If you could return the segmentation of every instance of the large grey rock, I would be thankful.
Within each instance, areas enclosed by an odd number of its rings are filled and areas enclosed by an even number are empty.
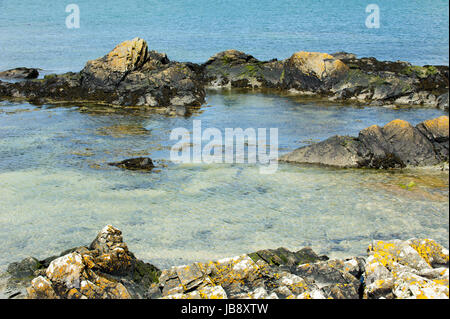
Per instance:
[[[335,136],[321,142],[300,148],[280,157],[280,161],[305,164],[318,164],[339,167],[398,168],[409,166],[429,166],[438,164],[449,160],[448,151],[449,147],[448,116],[442,116],[435,119],[426,121],[414,127],[404,120],[394,120],[382,127],[374,125],[362,130],[357,138],[344,136]]]

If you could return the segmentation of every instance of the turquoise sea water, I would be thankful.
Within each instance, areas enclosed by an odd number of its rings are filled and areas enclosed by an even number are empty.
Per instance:
[[[269,94],[210,91],[207,95],[207,104],[190,117],[169,117],[153,114],[110,113],[100,108],[92,112],[82,112],[76,107],[33,106],[26,103],[0,102],[0,267],[30,255],[43,258],[75,246],[89,243],[103,226],[109,223],[121,229],[130,248],[136,255],[161,267],[240,254],[264,248],[286,247],[296,249],[308,245],[320,252],[335,256],[364,255],[368,243],[373,239],[431,237],[446,245],[449,234],[448,172],[416,170],[393,171],[349,170],[280,164],[277,174],[261,175],[256,165],[177,165],[169,162],[170,132],[175,126],[192,129],[192,119],[201,119],[203,127],[279,128],[279,153],[284,153],[311,142],[324,139],[335,134],[356,135],[359,130],[373,124],[383,125],[396,118],[416,123],[445,114],[440,110],[416,108],[392,109],[377,107],[356,107],[319,103]],[[151,49],[165,52],[174,60],[202,62],[221,50],[235,48],[252,54],[260,59],[285,58],[300,50],[332,52],[345,50],[363,56],[374,56],[380,59],[405,60],[418,64],[448,64],[448,1],[377,1],[381,11],[381,29],[367,29],[365,8],[369,1],[177,1],[74,1],[81,9],[81,28],[70,30],[65,28],[65,1],[0,1],[0,70],[19,66],[40,67],[46,72],[80,71],[86,61],[104,55],[121,41],[138,36],[147,40]],[[130,172],[111,167],[105,163],[135,156],[149,156],[157,161],[158,169],[152,173]],[[416,185],[410,189],[404,187],[412,182]]]
[[[103,55],[120,42],[138,36],[147,40],[151,49],[166,52],[172,60],[203,62],[217,52],[228,49],[242,50],[260,59],[285,58],[299,50],[328,52],[345,51],[352,52],[360,56],[374,56],[383,60],[406,60],[416,64],[448,64],[448,37],[449,9],[447,0],[380,0],[376,1],[352,0],[260,0],[256,1],[242,0],[189,0],[185,1],[137,0],[118,0],[100,1],[78,0],[68,1],[0,0],[0,70],[20,66],[38,67],[55,72],[80,70],[86,61]],[[80,7],[80,29],[66,29],[65,22],[67,15],[64,8],[72,2]],[[366,29],[365,21],[368,14],[364,10],[369,3],[376,3],[380,9],[380,29]]]

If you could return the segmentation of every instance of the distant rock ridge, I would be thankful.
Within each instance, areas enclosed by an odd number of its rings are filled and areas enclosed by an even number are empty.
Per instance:
[[[0,72],[0,78],[9,79],[34,79],[38,77],[39,73],[38,69],[32,68],[21,67],[9,70]]]
[[[179,107],[200,106],[205,103],[206,88],[239,88],[273,90],[298,95],[308,95],[327,100],[375,105],[418,105],[448,109],[449,70],[448,66],[414,66],[407,62],[378,61],[374,58],[358,58],[353,54],[342,52],[333,54],[300,51],[293,54],[290,58],[283,60],[260,61],[252,56],[238,50],[229,50],[218,53],[203,64],[170,61],[166,54],[150,51],[145,39],[135,38],[121,43],[105,56],[87,62],[83,70],[77,73],[71,72],[59,75],[49,75],[39,80],[24,81],[17,83],[0,82],[0,99],[13,99],[26,100],[36,104],[69,102],[78,103],[100,103],[114,106],[153,107]],[[27,75],[17,71],[5,71],[0,74],[22,74],[21,78],[34,78],[34,73]]]
[[[161,271],[152,265],[136,259],[123,241],[121,230],[107,224],[90,245],[71,249],[57,256],[40,261],[31,257],[9,265],[7,272],[6,294],[11,298],[50,299],[124,299],[137,298],[190,299],[352,299],[431,298],[447,299],[449,295],[449,251],[432,239],[420,239],[381,241],[373,241],[368,248],[368,257],[353,257],[345,259],[330,259],[326,256],[318,256],[310,247],[293,252],[283,248],[262,250],[249,254],[213,261],[173,267]]]
[[[401,168],[409,166],[432,166],[449,161],[449,116],[442,116],[434,119],[425,121],[414,127],[408,122],[401,120],[394,120],[382,127],[374,125],[360,131],[358,137],[340,136],[334,136],[324,141],[303,147],[280,157],[280,161],[305,164],[317,164],[347,168],[357,168],[361,167],[374,168]]]

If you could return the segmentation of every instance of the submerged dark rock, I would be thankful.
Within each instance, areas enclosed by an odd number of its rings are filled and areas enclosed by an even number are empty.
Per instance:
[[[395,120],[382,127],[374,125],[359,132],[359,137],[335,136],[319,143],[303,147],[281,157],[280,161],[308,164],[319,164],[338,167],[397,168],[402,168],[408,166],[432,166],[449,160],[449,116],[442,116],[435,119],[422,122],[415,127],[403,120]]]
[[[155,167],[151,159],[147,157],[140,157],[138,158],[133,158],[124,160],[120,162],[107,163],[109,164],[109,165],[131,170],[150,170],[154,168]]]
[[[33,68],[19,67],[21,68],[16,68],[0,72],[0,78],[11,79],[34,79],[38,77],[39,73],[38,69]]]

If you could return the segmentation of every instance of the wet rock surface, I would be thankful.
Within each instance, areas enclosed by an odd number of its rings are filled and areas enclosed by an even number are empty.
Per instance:
[[[375,125],[369,127],[359,132],[359,137],[335,136],[321,142],[300,148],[281,157],[281,161],[297,163],[318,164],[338,167],[397,168],[402,168],[408,166],[430,166],[449,161],[449,119],[447,115],[434,119],[425,121],[414,127],[404,120],[394,120],[382,127]]]
[[[328,100],[375,105],[415,105],[448,109],[448,66],[415,66],[403,61],[379,61],[373,57],[365,58],[357,58],[354,54],[343,52],[333,54],[301,51],[284,60],[261,61],[250,55],[236,50],[229,50],[218,53],[202,64],[170,61],[166,54],[150,50],[145,40],[138,38],[121,43],[103,57],[87,62],[83,70],[77,73],[71,72],[59,75],[48,75],[44,79],[11,83],[0,82],[0,98],[26,100],[36,104],[69,102],[106,104],[115,106],[152,107],[201,106],[205,101],[205,88],[229,88],[266,89],[290,93],[296,95],[310,95]],[[29,69],[19,68],[4,72],[5,76],[31,79],[38,76]]]
[[[8,267],[9,285],[4,293],[11,298],[90,299],[106,298],[113,299],[146,298],[180,299],[339,299],[382,298],[449,298],[448,272],[449,264],[449,251],[431,239],[392,240],[388,242],[376,241],[368,246],[368,257],[354,257],[346,259],[330,259],[326,256],[318,256],[310,247],[293,252],[283,248],[263,250],[235,257],[174,267],[160,271],[152,265],[136,259],[123,241],[121,231],[108,224],[90,245],[71,249],[58,256],[39,261],[34,258],[28,258],[18,263],[13,263]]]

